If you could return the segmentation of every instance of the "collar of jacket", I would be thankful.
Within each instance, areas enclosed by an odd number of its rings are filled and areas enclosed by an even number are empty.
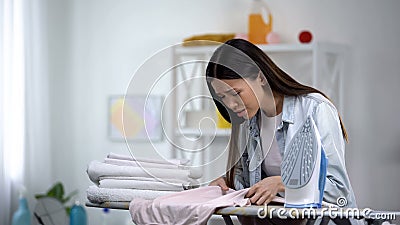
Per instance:
[[[279,125],[277,129],[281,129],[283,126],[284,122],[292,124],[294,123],[295,112],[296,96],[285,96],[284,98],[282,110],[282,123]],[[259,128],[260,124],[258,124],[259,119],[258,119],[260,116],[261,110],[259,110],[254,117],[253,117],[249,120],[247,125],[250,131],[250,135],[251,133],[253,137],[259,135]]]
[[[296,96],[285,96],[284,98],[282,110],[282,122],[278,127],[278,129],[281,129],[283,126],[283,122],[289,123],[292,124],[294,123],[295,113]]]

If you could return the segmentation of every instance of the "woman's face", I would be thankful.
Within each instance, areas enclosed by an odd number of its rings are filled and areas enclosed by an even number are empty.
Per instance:
[[[265,80],[258,76],[259,77],[253,80],[248,78],[240,79],[224,79],[220,80],[216,79],[211,82],[211,85],[214,89],[216,94],[225,106],[227,107],[237,114],[237,116],[245,119],[249,119],[256,115],[256,114],[260,108],[260,102],[265,102],[266,96],[263,86],[265,85]]]

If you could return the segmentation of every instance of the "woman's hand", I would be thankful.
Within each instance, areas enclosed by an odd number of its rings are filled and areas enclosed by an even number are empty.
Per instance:
[[[273,177],[269,177],[265,178],[257,183],[251,187],[246,195],[246,197],[250,198],[251,203],[253,204],[260,205],[267,204],[272,201],[278,192],[282,192],[285,190],[280,176],[271,176]]]
[[[229,189],[229,187],[227,186],[225,178],[221,177],[220,177],[216,179],[209,184],[209,186],[219,186],[223,192],[228,191]]]

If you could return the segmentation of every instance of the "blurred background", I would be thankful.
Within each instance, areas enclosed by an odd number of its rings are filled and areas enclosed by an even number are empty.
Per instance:
[[[1,122],[1,178],[0,207],[1,224],[9,224],[11,216],[18,206],[18,188],[21,183],[26,186],[29,205],[32,210],[35,205],[34,194],[45,192],[56,181],[64,182],[66,192],[80,191],[74,198],[82,202],[86,201],[86,189],[91,183],[86,174],[87,163],[95,159],[101,160],[109,152],[128,154],[126,143],[113,141],[108,138],[108,100],[110,96],[124,94],[134,74],[147,59],[162,49],[179,43],[185,38],[195,34],[214,33],[246,33],[248,12],[251,0],[213,0],[191,1],[186,0],[152,1],[122,0],[44,0],[20,1],[1,0],[2,24],[1,87],[2,93]],[[298,35],[301,30],[310,30],[313,35],[313,42],[333,42],[346,46],[348,68],[343,78],[343,107],[341,111],[350,139],[346,147],[346,165],[359,206],[387,210],[400,210],[400,126],[398,97],[400,93],[400,50],[399,39],[400,1],[394,0],[375,1],[371,0],[337,1],[317,0],[265,0],[274,18],[273,31],[279,33],[282,43],[298,43]],[[112,210],[113,224],[128,224],[130,217],[127,211]],[[135,143],[135,155],[153,157],[147,153],[153,146],[148,143]],[[98,224],[101,220],[101,209],[87,208],[90,224]],[[13,80],[22,79],[19,86],[4,75],[12,73]],[[163,63],[168,64],[172,62],[172,57],[167,55]],[[6,53],[15,50],[10,60],[6,59]],[[12,102],[7,102],[7,95],[16,99]],[[8,31],[12,33],[10,38],[3,34]],[[156,144],[162,147],[164,142]],[[153,82],[151,75],[148,82]]]

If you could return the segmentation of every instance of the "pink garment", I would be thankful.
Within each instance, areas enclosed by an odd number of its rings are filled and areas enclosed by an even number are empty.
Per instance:
[[[207,224],[208,220],[214,212],[216,208],[220,207],[235,206],[241,206],[250,205],[249,199],[244,197],[249,189],[246,189],[235,191],[231,189],[224,195],[219,186],[208,186],[159,197],[153,200],[135,199],[131,201],[129,208],[133,222],[137,225],[161,224],[165,225],[169,224],[178,225],[184,225],[189,224],[198,225]]]

